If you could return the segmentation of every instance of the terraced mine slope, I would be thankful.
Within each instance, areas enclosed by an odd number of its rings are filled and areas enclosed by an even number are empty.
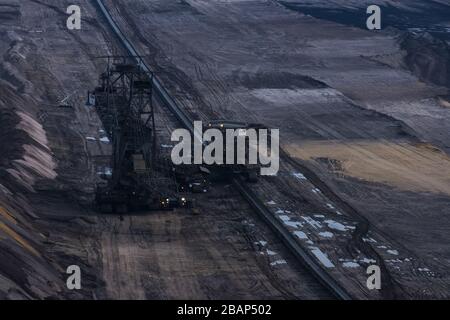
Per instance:
[[[442,65],[449,53],[444,30],[450,25],[438,13],[432,21],[420,20],[420,25],[409,25],[413,16],[425,16],[423,3],[442,13],[448,12],[448,1],[373,1],[389,9],[390,15],[405,14],[406,18],[380,32],[370,32],[351,22],[334,19],[329,10],[339,8],[350,16],[362,10],[367,1],[305,1],[229,0],[104,0],[112,16],[173,97],[193,119],[220,119],[259,122],[281,130],[281,172],[248,187],[309,255],[355,299],[422,298],[450,298],[450,150],[448,72]],[[95,1],[82,1],[82,30],[70,32],[66,27],[66,9],[72,2],[64,0],[0,0],[0,299],[80,298],[85,299],[326,299],[333,297],[271,231],[231,184],[215,184],[210,193],[198,195],[195,210],[176,210],[172,212],[144,212],[128,216],[100,215],[91,209],[95,186],[101,175],[111,171],[108,160],[112,150],[95,110],[85,104],[87,90],[94,89],[105,64],[99,56],[125,53],[100,13]],[[170,144],[170,132],[181,124],[161,106],[157,105],[157,129],[162,147]],[[82,267],[82,291],[69,291],[66,286],[66,268],[72,264]],[[382,290],[368,290],[366,268],[375,263],[382,269]],[[68,101],[71,107],[61,108],[61,101]]]

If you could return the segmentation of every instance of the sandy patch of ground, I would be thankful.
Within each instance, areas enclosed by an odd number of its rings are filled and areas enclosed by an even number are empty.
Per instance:
[[[336,171],[342,171],[343,174],[373,182],[384,183],[405,190],[440,193],[450,195],[450,157],[444,153],[428,144],[422,144],[394,143],[386,141],[375,141],[363,140],[350,142],[336,141],[315,141],[288,145],[287,150],[292,155],[303,160],[331,159],[338,160],[340,164]]]

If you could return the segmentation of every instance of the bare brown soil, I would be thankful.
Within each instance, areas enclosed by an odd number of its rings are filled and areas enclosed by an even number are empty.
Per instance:
[[[111,146],[100,141],[102,126],[94,110],[84,105],[86,92],[93,89],[105,63],[95,57],[121,52],[89,1],[83,7],[83,29],[79,32],[68,31],[65,26],[67,1],[34,1],[9,2],[21,15],[8,15],[8,26],[0,25],[0,52],[2,56],[0,63],[0,132],[2,137],[0,155],[0,299],[37,299],[48,298],[109,299],[306,299],[331,298],[330,294],[304,269],[229,186],[218,186],[208,194],[199,196],[195,211],[185,210],[170,212],[144,212],[131,216],[100,215],[91,209],[95,182],[99,181],[99,175],[108,165]],[[82,269],[82,290],[73,292],[66,288],[66,268],[74,263]],[[161,134],[161,143],[167,143],[176,120],[160,108],[158,114],[158,130]],[[60,101],[70,95],[70,108],[59,108]]]

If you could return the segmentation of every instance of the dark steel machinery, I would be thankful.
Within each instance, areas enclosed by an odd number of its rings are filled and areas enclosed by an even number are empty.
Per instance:
[[[240,164],[237,160],[237,154],[233,150],[234,158],[234,164],[230,164],[214,165],[212,171],[212,179],[214,178],[218,180],[228,180],[239,175],[244,177],[247,182],[253,183],[257,182],[259,172],[261,168],[259,164],[249,164],[249,158],[248,154],[252,148],[256,151],[258,147],[250,144],[248,140],[245,136],[247,130],[254,129],[256,134],[258,129],[268,129],[261,124],[224,120],[211,120],[204,126],[203,130],[212,129],[216,129],[222,132],[223,135],[226,136],[226,131],[229,130],[238,131],[238,132],[242,131],[244,136],[245,152],[246,164]],[[237,139],[234,140],[234,150],[237,150]],[[224,147],[223,154],[226,155],[228,151],[225,144]]]
[[[347,300],[351,300],[349,293],[343,288],[314,260],[313,260],[308,252],[298,245],[292,234],[288,232],[280,222],[274,218],[270,212],[264,205],[247,187],[242,180],[234,177],[233,182],[242,195],[262,218],[267,222],[269,226],[287,246],[305,267],[309,269],[319,282],[339,299]],[[153,76],[153,86],[156,95],[160,102],[170,110],[185,127],[195,135],[193,128],[193,122],[175,102],[164,88],[158,78]],[[137,52],[113,20],[111,15],[102,0],[95,0],[98,7],[118,39],[131,56],[138,56]],[[144,70],[150,72],[150,69],[141,61]]]
[[[177,193],[177,185],[170,168],[162,164],[169,160],[158,157],[156,145],[156,135],[153,102],[153,75],[141,67],[142,63],[134,61],[139,57],[107,56],[107,70],[100,76],[100,84],[92,93],[88,93],[88,102],[94,101],[94,105],[112,144],[112,175],[104,182],[97,185],[95,202],[98,209],[102,212],[126,213],[130,211],[158,209],[172,209],[176,207],[187,207],[191,204],[185,196],[179,197]]]

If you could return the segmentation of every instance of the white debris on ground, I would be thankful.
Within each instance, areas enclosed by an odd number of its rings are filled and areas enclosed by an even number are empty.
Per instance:
[[[344,225],[340,223],[333,220],[325,220],[324,222],[327,224],[330,229],[336,230],[344,232],[346,231],[355,229],[355,227],[353,226]]]
[[[272,200],[270,201],[269,201],[265,204],[270,205],[275,205],[276,203]]]
[[[260,245],[264,247],[265,246],[267,245],[267,241],[261,240],[254,243],[257,245]]]
[[[388,253],[392,255],[398,255],[399,254],[398,250],[389,249],[391,250],[387,250],[387,254]]]
[[[279,259],[281,260],[277,260],[270,263],[271,266],[281,265],[283,264],[287,264],[287,261],[283,259]]]
[[[320,232],[319,235],[320,236],[324,238],[331,238],[335,235],[332,233],[327,231],[325,232]]]
[[[303,240],[307,240],[308,238],[308,237],[305,232],[301,231],[294,231],[294,235],[298,237],[299,239]]]
[[[110,141],[108,137],[103,137],[101,139],[100,137],[100,141],[103,143],[107,143],[106,144],[110,143]]]
[[[285,215],[279,215],[278,218],[286,225],[296,229],[299,228],[303,226],[303,223],[302,223],[298,221],[291,221],[291,218],[289,216]]]
[[[242,223],[244,225],[252,227],[255,227],[255,224],[250,222],[247,220],[243,220]]]
[[[322,224],[318,221],[315,220],[310,217],[306,216],[302,216],[301,218],[312,227],[315,229],[320,229],[322,228]]]
[[[291,212],[292,211],[279,209],[274,213],[278,214],[291,213]]]
[[[316,188],[314,188],[313,187],[312,192],[316,194],[320,194],[321,193],[320,189]]]
[[[292,173],[294,177],[300,180],[307,180],[307,179],[302,173],[294,172],[296,173]]]
[[[109,167],[103,167],[105,168],[101,168],[97,173],[97,175],[102,175],[111,176],[112,174],[112,169]]]
[[[291,231],[295,237],[307,244],[309,244],[311,252],[320,263],[327,268],[334,268],[335,266],[326,254],[318,247],[316,247],[314,242],[309,238],[309,234],[304,230],[297,230],[308,225],[308,230],[317,230],[317,233],[312,232],[311,235],[325,239],[331,239],[335,237],[335,233],[328,231],[322,231],[325,223],[328,228],[344,232],[346,231],[355,229],[355,226],[346,225],[330,219],[323,221],[327,216],[323,214],[314,214],[311,216],[301,215],[302,222],[292,220],[292,216],[285,214],[291,211],[281,209],[277,209],[275,212],[284,225],[288,226],[296,230]],[[343,266],[347,268],[354,268],[361,267],[357,260],[352,261],[344,261]],[[266,254],[268,253],[262,252],[260,254]],[[320,221],[315,219],[322,219]],[[368,258],[367,261],[371,261]]]
[[[343,265],[343,267],[348,268],[357,268],[361,266],[357,263],[352,261],[347,261],[349,262],[345,262],[341,265]]]
[[[400,259],[385,259],[384,261],[388,263],[401,263],[404,262]]]
[[[366,264],[368,264],[376,263],[376,260],[367,258],[364,258],[359,261]]]
[[[96,141],[96,139],[97,138],[93,137],[88,136],[87,138],[86,136],[86,140],[91,141]]]
[[[399,251],[394,249],[389,249],[388,246],[384,245],[377,245],[376,248],[385,250],[386,252],[387,253],[391,255],[397,256],[399,255]],[[367,243],[371,243],[374,244],[379,243],[374,238],[367,236],[368,237],[363,237],[362,240]],[[403,260],[397,259],[385,260],[386,262],[395,263],[408,262],[411,260],[407,258],[402,261]]]
[[[275,213],[284,225],[288,226],[296,230],[291,230],[292,234],[298,239],[309,245],[309,248],[312,254],[321,264],[327,268],[335,268],[335,266],[326,253],[319,248],[309,237],[310,233],[313,236],[324,239],[331,239],[336,236],[334,233],[323,229],[326,227],[333,230],[344,232],[355,229],[355,226],[342,223],[329,219],[325,220],[327,216],[319,213],[308,215],[302,215],[301,218],[304,221],[296,221],[289,215],[290,211],[276,208]],[[361,267],[357,260],[340,260],[344,268],[356,268]],[[266,249],[266,251],[261,251],[260,254],[269,256],[271,251]],[[367,258],[363,258],[360,263],[369,263],[373,261]],[[327,207],[336,211],[334,206],[328,203]],[[272,200],[265,203],[274,205],[276,203]],[[304,227],[307,226],[308,232],[299,229]],[[315,189],[316,193],[321,191],[319,189]],[[315,232],[312,230],[318,230]]]
[[[327,268],[334,268],[335,266],[329,259],[327,255],[321,251],[318,247],[310,247],[311,252],[312,252],[317,259]]]
[[[330,203],[327,203],[326,205],[328,209],[333,210],[336,214],[340,216],[344,214],[343,213],[336,209],[336,207]]]
[[[277,259],[279,257],[274,257],[277,256],[279,254],[278,253],[272,250],[265,248],[268,246],[268,242],[264,240],[262,240],[254,242],[254,244],[260,247],[258,251],[259,251],[259,254],[264,256],[273,257],[278,260],[275,260],[271,262],[270,263],[271,266],[275,266],[285,264],[287,264],[286,260],[282,259]]]

